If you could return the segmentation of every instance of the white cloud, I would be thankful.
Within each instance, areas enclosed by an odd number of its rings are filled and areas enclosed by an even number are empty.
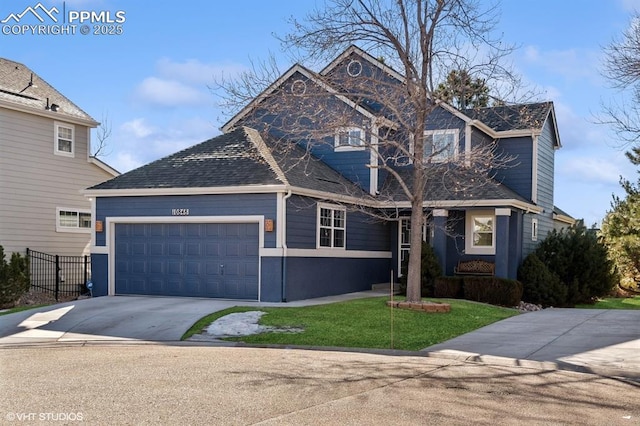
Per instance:
[[[130,121],[123,123],[120,127],[123,131],[131,135],[135,138],[144,138],[154,133],[154,128],[146,123],[144,118],[137,118]]]
[[[573,156],[570,158],[557,164],[560,173],[567,179],[578,181],[582,183],[593,183],[606,185],[617,184],[619,180],[620,175],[624,173],[624,169],[618,161],[600,156],[586,157]]]
[[[638,10],[640,10],[640,0],[621,0],[621,2],[623,9],[629,12],[633,13]]]
[[[204,141],[220,133],[211,121],[200,117],[172,118],[163,113],[153,124],[146,119],[138,118],[125,122],[116,129],[113,136],[115,154],[104,158],[106,162],[121,172],[126,172],[133,169],[191,146]]]
[[[176,80],[169,80],[156,77],[148,77],[141,82],[136,89],[134,95],[135,99],[144,103],[164,107],[197,106],[201,106],[211,101],[211,97],[205,91],[197,89]]]
[[[541,68],[548,72],[561,76],[567,81],[588,81],[592,84],[602,84],[602,77],[599,72],[599,67],[602,51],[599,49],[582,49],[550,50],[544,51],[535,46],[528,45],[524,49],[523,59],[528,67],[532,66],[536,66]]]
[[[247,69],[244,65],[235,63],[207,64],[194,59],[190,59],[183,62],[177,62],[167,58],[160,58],[156,64],[156,75],[146,77],[134,90],[134,100],[153,106],[168,107],[202,106],[213,102],[213,96],[209,87],[214,87],[216,82],[224,78],[233,78]]]
[[[242,72],[248,70],[244,65],[232,63],[222,64],[206,64],[194,59],[190,59],[183,62],[174,62],[167,58],[161,58],[156,65],[158,72],[164,77],[177,80],[182,82],[206,86],[211,85],[218,79],[224,76],[226,78],[238,75]]]
[[[143,163],[140,159],[136,158],[134,153],[129,152],[119,151],[115,158],[107,160],[108,164],[110,165],[122,173],[132,170],[139,167],[143,165]]]

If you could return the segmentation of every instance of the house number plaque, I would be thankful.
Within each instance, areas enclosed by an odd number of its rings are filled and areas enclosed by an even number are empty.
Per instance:
[[[190,212],[189,213],[189,209],[179,208],[173,208],[175,209],[171,209],[171,215],[174,216],[189,216]]]

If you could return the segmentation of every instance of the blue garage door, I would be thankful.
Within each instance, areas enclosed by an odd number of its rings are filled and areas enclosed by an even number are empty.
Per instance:
[[[115,294],[184,296],[258,300],[258,223],[223,224],[199,223],[144,223],[140,224],[117,224],[115,230]]]

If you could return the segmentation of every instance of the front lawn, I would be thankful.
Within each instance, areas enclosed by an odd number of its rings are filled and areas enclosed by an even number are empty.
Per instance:
[[[428,313],[389,308],[386,304],[387,297],[376,297],[328,304],[297,308],[279,307],[237,307],[214,313],[201,319],[183,336],[183,340],[202,331],[216,319],[231,313],[260,310],[268,313],[259,320],[261,325],[283,328],[303,328],[305,332],[299,333],[273,332],[227,339],[255,344],[270,344],[343,347],[356,348],[379,348],[409,350],[419,350],[517,314],[516,310],[460,300],[446,299],[425,299],[451,304],[451,313]]]
[[[633,310],[640,309],[640,295],[632,298],[613,298],[615,297],[600,299],[594,304],[584,304],[576,305],[576,308],[591,309],[629,309]]]

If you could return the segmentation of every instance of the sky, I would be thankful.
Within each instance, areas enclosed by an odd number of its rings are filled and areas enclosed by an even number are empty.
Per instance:
[[[303,19],[322,0],[190,0],[167,2],[153,0],[12,0],[0,2],[0,21],[40,3],[50,12],[55,6],[66,22],[57,25],[75,25],[58,34],[38,34],[15,26],[15,19],[0,25],[0,56],[26,65],[99,122],[107,122],[111,132],[102,160],[122,173],[220,134],[219,128],[228,119],[218,106],[219,100],[211,89],[221,77],[233,78],[274,54],[282,71],[294,64],[273,34],[283,35],[290,31],[289,18]],[[500,20],[496,29],[504,42],[520,47],[508,58],[524,81],[541,93],[540,100],[554,102],[562,148],[556,152],[555,177],[555,204],[575,218],[583,219],[587,225],[601,222],[610,206],[613,194],[624,195],[618,183],[621,176],[636,181],[637,171],[624,156],[625,148],[609,127],[595,122],[605,104],[620,95],[602,75],[603,48],[627,29],[633,12],[640,9],[640,0],[502,0]],[[40,24],[32,14],[25,14],[20,21],[21,25]],[[54,25],[53,21],[41,13],[46,25]],[[89,34],[83,34],[82,25],[88,25]]]

